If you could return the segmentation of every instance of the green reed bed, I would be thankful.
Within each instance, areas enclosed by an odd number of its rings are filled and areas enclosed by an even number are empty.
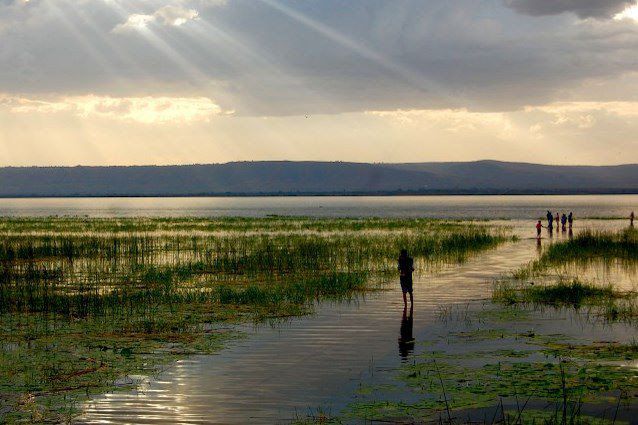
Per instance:
[[[599,282],[587,274],[590,269],[604,270],[612,266],[621,270],[629,270],[638,263],[638,232],[631,227],[617,232],[587,230],[566,241],[550,245],[537,260],[514,272],[512,279],[505,279],[495,283],[492,300],[505,304],[551,305],[558,307],[589,307],[588,312],[614,321],[618,320],[633,321],[638,315],[638,295],[633,288],[620,288],[613,281]]]
[[[522,278],[533,276],[570,263],[578,263],[582,264],[594,261],[602,262],[607,261],[617,261],[632,263],[638,261],[638,231],[632,227],[616,232],[587,230],[580,233],[568,241],[552,244],[545,250],[540,258],[516,272],[515,277]]]
[[[431,228],[434,222],[439,230],[447,229],[457,230],[467,226],[467,221],[449,220],[377,218],[324,218],[271,216],[263,218],[251,218],[233,217],[211,218],[111,218],[54,217],[42,218],[3,218],[0,222],[0,233],[13,234],[87,233],[92,234],[96,233],[169,232],[173,233],[181,231],[228,232],[272,232],[281,231],[285,232],[312,231],[325,233],[330,231],[399,230],[421,230]]]
[[[428,220],[375,219],[320,219],[272,217],[261,219],[228,218],[212,219],[168,219],[8,218],[0,220],[0,415],[8,421],[60,420],[77,413],[77,401],[91,394],[117,388],[116,379],[131,373],[149,373],[177,356],[196,352],[211,353],[236,334],[224,330],[222,323],[306,314],[316,300],[349,298],[360,292],[382,288],[380,284],[396,274],[396,259],[400,248],[408,248],[423,272],[445,263],[463,261],[471,253],[494,247],[508,238],[505,230],[477,224]]]

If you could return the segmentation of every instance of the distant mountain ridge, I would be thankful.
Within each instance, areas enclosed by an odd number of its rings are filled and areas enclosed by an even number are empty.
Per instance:
[[[377,164],[345,162],[278,161],[236,162],[221,164],[169,166],[43,167],[0,167],[0,197],[125,196],[313,195],[474,194],[523,194],[638,193],[638,164],[611,166],[558,166],[485,160],[473,162],[383,163]]]

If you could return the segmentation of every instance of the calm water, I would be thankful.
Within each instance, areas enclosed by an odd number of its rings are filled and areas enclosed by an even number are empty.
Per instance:
[[[349,404],[365,396],[356,394],[360,385],[385,383],[395,374],[396,368],[416,354],[432,350],[424,341],[436,340],[467,325],[462,318],[464,310],[482,309],[490,296],[493,279],[535,258],[539,253],[534,239],[525,237],[529,234],[528,222],[511,222],[524,239],[475,256],[465,264],[450,266],[433,276],[423,276],[415,281],[415,310],[410,330],[417,342],[414,346],[402,344],[401,337],[406,331],[402,316],[403,307],[398,284],[390,285],[391,290],[373,294],[353,303],[320,303],[314,315],[295,319],[276,325],[251,325],[243,327],[249,337],[212,356],[196,356],[179,362],[153,380],[148,381],[137,391],[106,394],[87,403],[85,416],[79,418],[78,423],[168,423],[193,424],[216,423],[287,423],[317,412],[338,413]],[[533,330],[547,334],[556,332],[587,339],[627,341],[634,337],[635,329],[619,324],[602,327],[567,312],[556,312],[525,323],[519,332]],[[445,310],[458,312],[459,320],[443,320],[440,313]],[[619,228],[625,222],[608,221],[596,224],[608,228]],[[581,220],[575,232],[593,224]],[[410,392],[393,395],[409,402]],[[630,410],[621,410],[619,420],[631,414]],[[550,243],[550,239],[543,239],[542,244]],[[553,240],[565,237],[559,234]]]
[[[25,199],[0,199],[0,216],[49,216],[60,215],[110,217],[145,216],[188,216],[207,217],[230,216],[258,217],[270,215],[343,217],[411,217],[503,219],[528,219],[542,216],[546,210],[565,212],[573,211],[577,218],[590,217],[627,217],[632,210],[638,212],[638,195],[588,195],[558,196],[417,196],[395,197],[308,197],[180,198],[47,198]]]

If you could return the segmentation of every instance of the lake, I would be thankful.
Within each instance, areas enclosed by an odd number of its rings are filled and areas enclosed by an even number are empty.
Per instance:
[[[371,293],[348,302],[317,302],[313,315],[266,323],[245,324],[239,327],[248,335],[215,355],[193,356],[177,362],[154,378],[135,376],[141,385],[136,390],[110,392],[85,403],[84,414],[74,422],[82,424],[175,423],[189,424],[232,423],[284,424],[316,417],[337,415],[352,408],[381,400],[414,403],[425,397],[395,382],[402,364],[429,357],[427,353],[457,350],[454,355],[475,353],[480,362],[484,360],[486,350],[529,350],[529,341],[519,336],[530,333],[557,335],[571,341],[633,341],[636,327],[625,323],[602,323],[590,320],[586,314],[567,309],[531,311],[528,318],[491,324],[500,332],[502,327],[517,338],[475,339],[466,336],[489,329],[494,306],[489,302],[494,280],[538,257],[538,245],[528,237],[532,233],[524,221],[513,220],[510,224],[521,239],[479,254],[462,264],[450,264],[433,274],[424,274],[415,280],[415,308],[410,330],[416,343],[407,348],[401,346],[404,325],[400,287],[392,281],[384,291]],[[626,223],[612,220],[601,222],[582,220],[575,232],[595,226],[610,229],[620,228]],[[635,418],[636,404],[630,401],[617,412],[618,421]],[[511,399],[502,401],[507,408],[516,409],[518,400]],[[346,417],[345,423],[370,423],[360,418]],[[623,271],[632,286],[636,284],[636,274]],[[496,414],[493,409],[487,411],[486,424]],[[555,242],[567,237],[557,232]],[[591,414],[600,417],[600,408]],[[544,239],[543,244],[552,244],[551,239]],[[542,362],[554,361],[541,356]]]
[[[307,197],[189,197],[167,198],[25,198],[0,200],[0,216],[65,216],[120,217],[145,216],[150,217],[214,217],[225,216],[262,217],[270,215],[332,217],[415,217],[473,219],[533,219],[544,216],[546,210],[565,212],[573,211],[577,218],[627,217],[631,211],[638,211],[638,195],[505,195],[501,196],[448,196],[360,197],[345,196]]]

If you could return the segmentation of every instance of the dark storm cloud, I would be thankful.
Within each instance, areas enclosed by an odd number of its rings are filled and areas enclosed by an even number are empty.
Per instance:
[[[636,3],[635,0],[504,0],[506,5],[521,13],[534,16],[556,15],[567,12],[571,12],[582,18],[594,17],[597,18],[609,18],[622,11],[629,6]]]
[[[504,110],[552,101],[571,88],[591,79],[611,79],[628,72],[638,71],[638,56],[626,53],[638,50],[638,24],[608,20],[575,22],[568,15],[535,20],[504,7],[502,0],[480,2],[469,0],[263,0],[87,1],[57,0],[26,7],[11,7],[11,12],[0,15],[0,92],[40,95],[54,93],[84,94],[91,93],[117,96],[150,95],[210,96],[226,110],[236,110],[238,114],[278,115],[392,109],[464,107],[477,110]],[[133,15],[155,16],[160,8],[168,6],[197,11],[197,17],[180,25],[165,25],[161,19],[148,20],[146,29],[135,30]],[[514,0],[510,6],[526,13],[559,10],[551,6],[565,1],[537,2]],[[581,0],[577,4],[590,6],[567,9],[580,14],[599,5],[608,15],[627,2],[608,0],[604,3]],[[113,31],[129,21],[132,25],[128,31]],[[126,4],[126,9],[113,7]]]

